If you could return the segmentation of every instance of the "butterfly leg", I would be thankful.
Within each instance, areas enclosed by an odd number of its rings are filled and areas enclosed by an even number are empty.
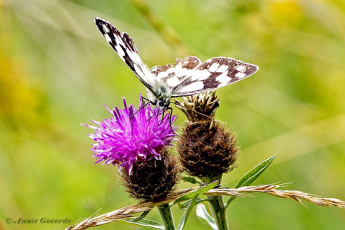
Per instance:
[[[136,111],[130,118],[133,118],[136,113],[140,111],[140,110],[144,108],[150,103],[153,103],[151,101],[144,97],[142,97],[143,100],[144,98],[147,102]]]
[[[172,124],[173,108],[171,107],[167,107],[167,110],[170,110],[169,117],[170,128],[173,130]],[[180,136],[175,132],[174,130],[174,134],[178,136]]]
[[[162,124],[164,118],[165,112],[169,110],[170,111],[169,114],[169,121],[171,129],[172,127],[172,123],[171,122],[172,118],[173,108],[172,107],[168,107],[165,109],[164,110],[162,114],[161,123],[158,125]]]
[[[144,106],[139,109],[141,109],[145,107],[150,103],[153,105],[157,104],[155,103],[149,99],[143,96],[142,95],[142,99],[147,101]],[[158,108],[157,113],[158,114],[153,114],[148,120],[149,120],[155,115],[158,117],[159,115],[160,110]],[[137,113],[139,111],[138,109]]]
[[[150,103],[154,105],[156,103],[147,98],[143,96],[141,96],[143,100],[145,100],[149,103]]]

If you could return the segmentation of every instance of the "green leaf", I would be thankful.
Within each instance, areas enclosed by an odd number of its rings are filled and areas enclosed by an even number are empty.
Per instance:
[[[179,209],[183,210],[187,208],[189,204],[189,201],[187,201],[183,203],[178,203],[178,205]]]
[[[193,177],[185,176],[184,175],[181,179],[186,182],[188,182],[194,184],[200,184],[200,181],[197,180]]]
[[[189,193],[188,193],[181,197],[175,200],[173,204],[171,206],[175,205],[177,203],[192,199],[193,198],[199,195],[201,195],[213,188],[219,183],[219,180],[217,180],[203,187]]]
[[[185,210],[188,205],[188,201],[184,202],[186,203],[179,203],[181,202],[177,203],[179,209],[181,210]],[[171,206],[172,206],[175,204],[173,203]]]
[[[209,201],[209,199],[208,198],[202,199],[203,198],[198,198],[196,204],[197,204],[201,203],[205,201]]]
[[[274,160],[275,156],[272,156],[258,165],[248,172],[242,177],[238,183],[235,188],[238,188],[244,186],[248,186],[260,176],[267,168],[271,163]],[[227,208],[231,202],[237,197],[234,196],[232,197],[230,197],[226,205]]]
[[[208,212],[204,204],[198,204],[196,210],[196,215],[200,218],[204,220],[210,225],[213,230],[218,230],[217,225],[215,221]]]
[[[126,223],[142,226],[146,227],[150,227],[151,228],[164,230],[165,228],[164,226],[157,222],[150,220],[146,219],[142,219],[138,221],[133,221],[138,218],[131,218],[127,219],[119,219],[119,221]]]
[[[244,186],[248,186],[264,172],[271,163],[274,160],[275,156],[273,156],[268,159],[264,161],[255,167],[241,178],[241,179],[238,183],[235,188],[238,188]]]
[[[188,206],[186,210],[181,218],[181,219],[177,228],[177,230],[183,230],[183,229],[188,218],[189,217],[192,210],[196,202],[197,198],[198,195],[197,195],[192,199],[190,200]]]
[[[146,211],[145,211],[138,217],[132,220],[134,222],[140,221],[141,219],[145,218],[150,211],[151,211],[151,209]]]
[[[178,205],[180,209],[186,209],[189,203],[189,201],[187,201],[181,204],[180,202]],[[196,204],[198,204],[205,201],[208,201],[208,198],[203,199],[201,198],[197,198]]]

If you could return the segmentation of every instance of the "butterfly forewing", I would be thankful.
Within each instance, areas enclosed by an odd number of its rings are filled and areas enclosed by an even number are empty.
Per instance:
[[[132,39],[125,33],[120,32],[113,26],[108,22],[104,20],[99,18],[95,18],[95,23],[102,34],[111,47],[113,48],[118,55],[128,66],[139,79],[148,89],[152,90],[152,86],[155,80],[155,77],[150,71],[139,56],[139,53]]]

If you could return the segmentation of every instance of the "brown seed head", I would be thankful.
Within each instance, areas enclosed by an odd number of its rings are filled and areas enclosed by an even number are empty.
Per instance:
[[[161,151],[162,160],[155,160],[147,161],[145,165],[140,165],[140,163],[134,165],[131,176],[126,170],[122,170],[122,180],[125,187],[130,196],[137,199],[142,201],[155,202],[160,201],[164,199],[173,192],[179,179],[180,171],[180,167],[176,164],[177,161],[174,156],[169,155],[168,151],[169,150],[165,149]]]
[[[180,160],[184,168],[190,175],[202,178],[206,177],[215,178],[219,178],[224,173],[233,169],[233,165],[237,158],[238,147],[236,145],[236,140],[234,135],[229,131],[225,129],[221,123],[217,122],[213,122],[212,128],[210,122],[188,122],[179,141],[178,140],[177,150],[180,156]]]

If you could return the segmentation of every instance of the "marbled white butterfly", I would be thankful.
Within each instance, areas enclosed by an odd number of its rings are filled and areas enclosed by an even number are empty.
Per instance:
[[[169,64],[162,66],[156,66],[149,70],[140,57],[136,46],[127,33],[121,33],[112,25],[108,22],[99,18],[95,18],[95,23],[106,40],[119,56],[124,61],[137,77],[147,88],[150,102],[164,110],[169,108],[171,97],[180,97],[192,95],[215,89],[234,83],[250,76],[258,70],[258,66],[240,61],[232,58],[218,57],[211,58],[202,63],[197,57],[191,56],[181,59],[177,59],[174,65]]]

